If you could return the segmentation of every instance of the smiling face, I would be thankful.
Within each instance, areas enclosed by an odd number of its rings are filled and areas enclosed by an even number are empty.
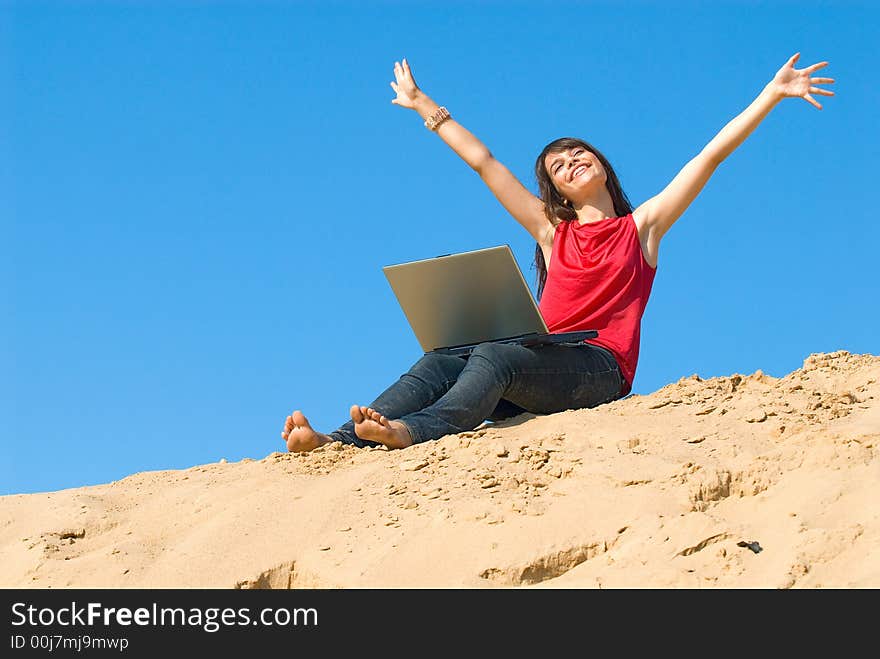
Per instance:
[[[544,161],[545,167],[555,188],[565,199],[575,202],[582,200],[592,195],[596,190],[604,187],[606,182],[607,174],[598,157],[583,146],[576,145],[560,151],[548,153]]]

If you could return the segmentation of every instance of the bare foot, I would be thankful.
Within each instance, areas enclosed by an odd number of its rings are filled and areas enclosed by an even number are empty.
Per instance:
[[[409,432],[404,424],[399,421],[391,421],[371,408],[353,405],[350,410],[351,419],[355,422],[355,433],[359,438],[380,443],[391,449],[405,448],[413,444]]]
[[[286,418],[284,429],[281,434],[282,439],[286,441],[288,451],[293,452],[303,452],[312,450],[333,440],[328,436],[318,432],[313,429],[304,415],[298,410]]]

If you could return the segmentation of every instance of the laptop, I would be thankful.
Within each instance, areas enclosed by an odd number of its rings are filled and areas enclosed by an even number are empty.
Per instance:
[[[467,357],[479,343],[491,342],[532,346],[562,343],[578,343],[598,335],[596,330],[550,333],[510,248],[506,244],[493,247],[382,267],[383,271],[424,353],[433,352]]]

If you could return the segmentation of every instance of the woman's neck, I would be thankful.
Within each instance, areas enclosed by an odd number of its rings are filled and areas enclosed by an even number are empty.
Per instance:
[[[589,224],[592,222],[598,222],[617,215],[614,211],[614,204],[609,200],[608,204],[597,205],[591,204],[585,204],[582,206],[575,206],[574,212],[577,213],[578,219],[581,224]]]
[[[574,204],[573,208],[580,224],[596,222],[616,216],[615,212],[613,202],[607,190],[603,189],[601,194],[594,198],[587,199],[579,204]]]

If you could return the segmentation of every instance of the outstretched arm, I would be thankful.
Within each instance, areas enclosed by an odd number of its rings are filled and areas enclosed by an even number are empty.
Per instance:
[[[553,227],[545,215],[542,201],[526,189],[520,182],[503,164],[496,160],[488,148],[462,125],[450,117],[438,125],[435,131],[441,139],[473,169],[477,172],[506,210],[541,244],[551,236]],[[391,102],[401,107],[415,110],[426,122],[440,107],[417,86],[407,61],[403,58],[402,63],[394,62],[395,82],[390,83],[397,96]]]
[[[800,70],[793,69],[801,53],[797,53],[791,57],[749,106],[722,129],[695,158],[688,162],[662,192],[640,205],[632,214],[642,232],[647,232],[648,243],[655,252],[661,238],[694,200],[721,162],[737,148],[780,101],[787,97],[801,97],[821,110],[822,106],[813,98],[812,94],[832,96],[833,92],[814,86],[835,82],[832,78],[810,77],[813,72],[826,66],[829,62],[821,62]]]

